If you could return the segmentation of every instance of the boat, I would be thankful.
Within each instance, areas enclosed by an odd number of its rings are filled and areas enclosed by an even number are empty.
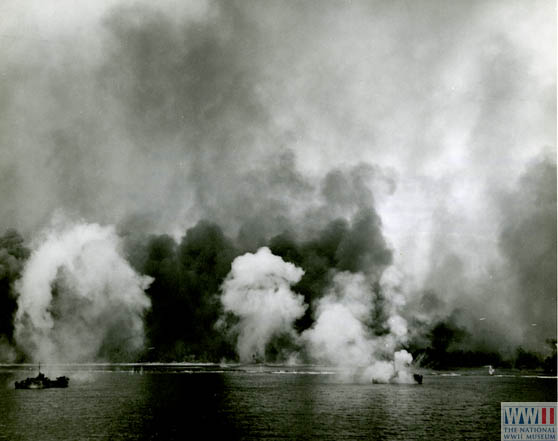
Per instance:
[[[69,383],[69,378],[65,376],[57,377],[54,381],[44,375],[40,370],[40,364],[39,366],[39,374],[35,377],[29,377],[24,380],[18,381],[15,382],[15,389],[35,389],[58,388],[67,388]]]

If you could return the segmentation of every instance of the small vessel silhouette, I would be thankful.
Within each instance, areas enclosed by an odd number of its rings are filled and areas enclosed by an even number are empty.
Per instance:
[[[18,381],[15,382],[15,389],[35,389],[58,388],[64,388],[68,387],[69,382],[69,378],[65,376],[58,377],[54,380],[50,379],[40,372],[40,363],[39,365],[39,374],[35,377],[29,377],[24,380]]]

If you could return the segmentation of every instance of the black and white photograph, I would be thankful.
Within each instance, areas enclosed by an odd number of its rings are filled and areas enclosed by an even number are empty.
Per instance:
[[[0,0],[0,441],[295,440],[450,441],[557,440],[557,2],[545,0]]]

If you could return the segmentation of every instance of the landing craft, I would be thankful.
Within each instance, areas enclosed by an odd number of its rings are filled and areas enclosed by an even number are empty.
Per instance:
[[[65,376],[58,377],[54,380],[50,379],[40,372],[40,363],[39,365],[39,374],[35,377],[29,377],[24,380],[15,382],[15,389],[35,389],[58,388],[68,388],[69,378]]]

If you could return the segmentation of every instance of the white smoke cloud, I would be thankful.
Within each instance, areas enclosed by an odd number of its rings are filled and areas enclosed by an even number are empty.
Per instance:
[[[495,348],[514,343],[536,346],[555,333],[555,308],[523,307],[524,292],[544,292],[544,303],[555,295],[555,258],[555,229],[535,228],[547,237],[525,230],[531,212],[539,220],[553,219],[525,200],[540,201],[538,189],[517,200],[523,215],[517,218],[498,208],[501,195],[512,192],[526,165],[546,149],[555,165],[556,19],[551,1],[522,2],[406,2],[403,9],[399,2],[321,2],[166,0],[155,3],[142,0],[69,1],[3,0],[0,24],[2,69],[0,151],[1,226],[37,231],[57,206],[77,213],[90,221],[142,225],[144,231],[173,234],[177,238],[200,219],[210,218],[232,236],[254,217],[261,217],[262,237],[283,231],[286,224],[303,225],[312,232],[336,217],[352,218],[360,192],[324,187],[326,216],[307,216],[322,204],[309,183],[341,164],[373,163],[391,171],[397,183],[385,198],[374,192],[374,207],[381,221],[382,236],[394,251],[392,264],[406,272],[412,289],[407,289],[408,305],[419,306],[426,291],[437,301],[437,308],[411,308],[408,314],[430,325],[461,309],[467,314],[462,323],[480,341],[493,339]],[[407,325],[391,307],[387,323],[391,340],[405,339]],[[489,317],[494,331],[468,325],[481,313]],[[514,237],[534,239],[515,258]],[[352,244],[362,242],[368,231],[355,232],[355,241],[345,248],[353,256]],[[251,228],[250,251],[263,244]],[[275,153],[284,148],[297,153],[288,161]],[[68,271],[61,269],[55,285],[60,292]],[[549,278],[538,271],[524,278],[534,268],[544,268],[553,267]],[[550,259],[543,255],[539,243],[551,245]],[[361,322],[348,305],[338,308]],[[536,289],[524,286],[527,280],[536,280]],[[510,317],[515,319],[515,330],[509,330]],[[533,255],[540,257],[541,264],[533,265]],[[507,229],[508,240],[503,241],[502,228]]]
[[[407,337],[407,322],[396,312],[404,303],[404,299],[396,290],[393,274],[386,272],[386,280],[382,286],[383,297],[380,305],[369,276],[362,273],[340,272],[335,275],[327,292],[318,302],[315,314],[316,320],[313,326],[298,336],[292,326],[295,320],[303,315],[307,306],[303,302],[303,297],[292,292],[290,286],[298,282],[304,273],[301,269],[272,254],[268,248],[261,248],[254,254],[248,253],[235,259],[230,272],[222,287],[223,293],[221,298],[225,312],[230,312],[241,319],[234,329],[238,332],[237,351],[242,362],[253,361],[254,357],[264,358],[266,346],[274,336],[287,333],[304,346],[307,352],[314,361],[338,367],[342,376],[358,381],[369,382],[413,383],[411,371],[412,356],[406,350],[398,350]],[[384,319],[386,331],[377,336],[373,331],[376,315],[388,314]],[[298,354],[291,353],[289,357],[297,359]]]
[[[293,322],[304,314],[306,307],[302,296],[295,293],[289,287],[298,282],[304,274],[303,270],[290,263],[283,261],[281,257],[273,255],[268,247],[262,247],[254,254],[248,253],[238,257],[233,261],[231,271],[222,286],[222,295],[221,299],[225,312],[230,312],[239,317],[241,321],[234,327],[238,334],[237,351],[241,361],[252,361],[254,356],[262,359],[265,355],[265,347],[273,337],[286,333],[295,337]]]
[[[325,362],[340,366],[365,366],[371,364],[374,347],[373,342],[369,337],[366,325],[373,310],[372,300],[372,294],[367,285],[363,274],[339,273],[334,277],[333,284],[326,296],[321,299],[315,312],[317,318],[313,327],[303,333],[303,338],[308,344],[311,355],[321,362]]]
[[[302,339],[308,346],[309,354],[318,361],[340,367],[344,375],[354,380],[363,381],[409,383],[413,382],[409,367],[413,357],[405,350],[396,351],[399,345],[404,342],[407,334],[406,321],[396,313],[398,303],[401,301],[399,295],[392,295],[393,301],[387,293],[384,301],[388,305],[382,305],[382,312],[390,314],[386,321],[389,333],[379,336],[374,335],[371,328],[374,324],[374,314],[377,307],[374,303],[375,295],[370,282],[363,273],[342,272],[335,275],[328,293],[321,299],[315,312],[316,320],[314,326],[302,334]]]
[[[126,261],[122,253],[120,241],[113,227],[82,223],[55,227],[47,231],[34,248],[16,288],[19,293],[15,325],[16,342],[37,361],[64,362],[91,361],[97,359],[100,352],[121,353],[138,350],[143,345],[143,327],[142,314],[150,305],[150,301],[143,291],[151,284],[152,278],[137,274]]]
[[[381,360],[375,361],[363,371],[361,378],[367,381],[382,383],[386,383],[390,382],[395,383],[413,383],[414,381],[411,373],[409,369],[413,359],[411,354],[403,349],[393,353],[393,361],[387,361]]]

